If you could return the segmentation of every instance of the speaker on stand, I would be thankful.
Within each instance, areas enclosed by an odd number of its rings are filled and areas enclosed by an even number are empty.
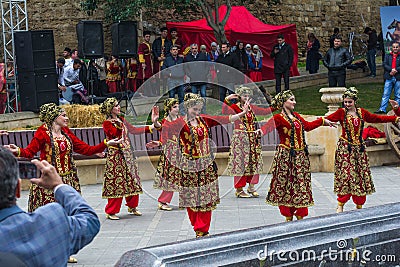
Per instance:
[[[41,105],[52,102],[58,104],[59,100],[57,81],[57,75],[55,67],[55,62],[54,39],[52,30],[38,30],[34,31],[18,31],[14,32],[14,45],[16,58],[18,90],[20,97],[22,111],[29,111],[38,112]]]
[[[94,105],[95,101],[93,97],[94,85],[94,81],[91,69],[94,59],[104,57],[104,41],[103,26],[101,21],[97,21],[83,20],[78,23],[76,27],[77,36],[78,40],[78,55],[80,58],[89,59],[88,74],[87,81],[88,79],[88,90],[90,97],[91,95],[90,103]]]
[[[127,86],[128,81],[127,76],[127,68],[128,68],[126,59],[131,58],[136,58],[137,56],[138,39],[137,26],[137,22],[133,21],[119,21],[121,22],[111,24],[112,44],[112,54],[122,59],[124,64],[123,65],[124,87],[126,106],[127,107],[126,114],[129,114],[129,107],[135,116],[137,116],[136,110],[131,102],[131,99],[133,94],[129,94]]]

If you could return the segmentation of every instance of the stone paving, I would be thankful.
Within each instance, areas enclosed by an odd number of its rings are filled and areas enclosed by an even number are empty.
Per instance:
[[[143,188],[146,192],[140,196],[139,210],[144,214],[140,217],[128,214],[125,206],[122,207],[119,221],[113,221],[105,219],[104,208],[107,200],[101,199],[101,184],[82,186],[82,195],[96,211],[101,221],[101,230],[92,243],[83,249],[75,256],[78,260],[78,264],[71,264],[67,266],[86,267],[114,266],[123,253],[130,250],[194,238],[194,234],[185,211],[176,208],[178,197],[175,193],[172,203],[175,208],[171,211],[161,211],[157,209],[157,198],[160,192],[152,188],[152,181],[143,181]],[[234,196],[232,177],[220,176],[220,189],[221,203],[213,213],[210,233],[214,235],[220,233],[283,222],[284,218],[280,215],[277,207],[266,205],[264,201],[271,177],[271,174],[260,176],[259,190],[260,198],[239,199]],[[365,208],[400,201],[400,181],[400,169],[396,166],[384,166],[371,168],[377,192],[371,196],[367,197]],[[312,182],[315,205],[309,209],[309,217],[314,217],[334,213],[336,206],[336,200],[333,192],[333,173],[312,173]],[[24,191],[18,203],[26,211],[28,192]],[[353,203],[349,203],[345,206],[345,210],[352,210],[356,208]]]

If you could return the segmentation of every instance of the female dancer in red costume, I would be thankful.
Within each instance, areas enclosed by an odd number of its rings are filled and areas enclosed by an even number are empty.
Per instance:
[[[255,105],[251,105],[249,111],[239,120],[235,121],[235,127],[231,141],[230,151],[228,165],[228,174],[234,176],[234,186],[236,189],[235,195],[239,198],[259,197],[259,195],[254,187],[259,181],[259,173],[262,173],[263,166],[261,140],[257,134],[256,115],[267,115],[272,112],[272,108],[262,108]],[[253,90],[247,87],[241,86],[235,90],[235,94],[231,94],[225,98],[225,102],[222,110],[223,114],[236,114],[243,111],[243,106],[250,98],[253,94]],[[239,103],[231,103],[232,99],[239,99]],[[249,185],[246,193],[243,189],[246,185],[247,182]]]
[[[339,122],[342,126],[342,133],[337,144],[335,158],[334,191],[337,195],[338,204],[336,212],[343,212],[344,205],[351,197],[357,209],[361,209],[366,200],[366,196],[375,192],[375,190],[371,175],[368,156],[365,150],[365,145],[362,138],[362,134],[364,127],[364,122],[373,123],[398,122],[399,117],[373,114],[362,108],[356,107],[357,96],[358,92],[355,87],[351,87],[344,92],[343,97],[344,107],[339,109],[335,112],[326,117],[333,122]]]
[[[209,128],[221,124],[225,124],[236,120],[245,115],[248,110],[249,102],[245,103],[242,113],[228,116],[212,116],[200,115],[204,102],[203,98],[196,94],[189,93],[185,95],[184,104],[186,115],[164,125],[162,131],[162,141],[166,140],[170,136],[177,135],[182,154],[179,158],[179,167],[181,171],[181,177],[179,183],[179,207],[187,209],[188,215],[197,237],[208,236],[212,211],[220,201],[219,197],[218,178],[217,170],[209,140],[211,132]],[[153,120],[156,127],[162,127],[157,122]]]
[[[264,134],[275,129],[278,131],[280,142],[274,157],[272,168],[272,177],[268,194],[266,199],[266,203],[271,205],[278,206],[281,214],[286,217],[286,221],[292,221],[294,214],[298,220],[308,215],[308,207],[314,205],[312,193],[311,182],[310,164],[305,136],[305,131],[310,131],[322,125],[332,125],[331,121],[319,118],[311,122],[306,121],[297,113],[294,110],[296,104],[295,97],[291,91],[287,90],[279,93],[275,96],[272,102],[272,106],[277,109],[281,109],[280,113],[274,115],[259,131]]]
[[[120,107],[116,98],[108,98],[100,105],[100,111],[108,117],[103,123],[103,128],[108,140],[117,139],[121,139],[121,143],[116,146],[109,146],[104,176],[104,180],[102,193],[102,197],[109,199],[105,209],[106,217],[111,220],[120,220],[115,214],[119,213],[124,196],[128,207],[128,212],[138,216],[142,215],[137,209],[140,194],[142,193],[142,189],[138,172],[137,162],[130,144],[128,134],[139,134],[152,131],[152,126],[139,127],[135,127],[128,123],[120,114]]]
[[[158,208],[161,210],[169,211],[173,209],[168,205],[172,199],[174,191],[179,191],[179,182],[181,173],[176,160],[178,155],[179,147],[177,136],[174,134],[166,139],[164,143],[162,139],[159,141],[152,141],[145,145],[148,147],[153,148],[163,145],[157,169],[155,180],[153,187],[159,189],[163,190],[158,199]],[[169,98],[164,101],[164,112],[165,110],[164,119],[161,121],[161,125],[164,125],[175,120],[179,117],[179,103],[177,99],[173,98]]]
[[[41,105],[39,117],[44,124],[37,129],[34,136],[29,145],[25,148],[20,148],[13,144],[5,146],[18,157],[33,158],[40,150],[40,159],[50,162],[56,167],[57,171],[62,178],[64,183],[72,186],[79,192],[81,191],[76,166],[73,159],[72,154],[74,152],[85,155],[92,155],[103,152],[107,145],[118,144],[117,140],[111,140],[103,142],[95,146],[90,146],[79,139],[68,129],[68,118],[64,110],[53,103]],[[32,212],[39,207],[55,201],[53,192],[32,184],[30,188],[28,211]]]
[[[77,169],[73,159],[72,153],[74,152],[85,155],[92,155],[103,152],[108,145],[118,145],[119,141],[115,139],[103,142],[95,146],[90,146],[79,139],[68,129],[68,118],[64,110],[53,103],[41,105],[39,117],[44,124],[37,129],[34,136],[29,145],[25,148],[20,148],[13,144],[4,146],[19,157],[32,158],[40,151],[40,159],[49,161],[54,166],[61,177],[64,183],[73,187],[81,193],[79,179],[77,175]],[[34,184],[31,184],[29,195],[28,211],[32,212],[41,206],[55,201],[54,194],[52,190],[45,189]],[[73,263],[78,261],[74,258],[70,257],[68,262]]]

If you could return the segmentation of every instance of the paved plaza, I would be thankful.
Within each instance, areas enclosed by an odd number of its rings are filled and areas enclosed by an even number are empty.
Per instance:
[[[177,209],[178,194],[174,194],[173,203],[175,208],[171,211],[161,211],[157,209],[157,198],[160,191],[152,188],[152,181],[143,181],[143,188],[146,192],[140,196],[139,209],[144,215],[139,217],[128,214],[125,205],[121,210],[119,222],[105,219],[104,208],[107,200],[101,198],[101,191],[102,187],[100,184],[83,186],[82,191],[83,196],[96,211],[101,221],[101,230],[92,243],[83,249],[75,256],[78,260],[78,264],[71,264],[67,266],[86,267],[113,266],[125,251],[194,238],[194,234],[185,211]],[[270,206],[265,204],[265,198],[271,177],[271,174],[261,176],[259,187],[260,198],[239,199],[234,196],[232,176],[220,176],[220,190],[221,202],[213,214],[210,235],[242,229],[279,223],[283,222],[284,218],[280,215],[277,207]],[[367,197],[365,208],[400,201],[400,168],[396,166],[371,167],[377,193]],[[333,192],[333,173],[312,173],[312,182],[315,205],[309,209],[309,218],[334,213],[336,206],[336,200]],[[17,203],[26,211],[28,191],[24,191]],[[351,210],[355,209],[354,203],[349,203],[345,206],[345,210]]]

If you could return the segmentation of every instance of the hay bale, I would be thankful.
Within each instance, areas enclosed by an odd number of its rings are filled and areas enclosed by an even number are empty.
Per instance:
[[[104,120],[105,120],[105,116],[99,112],[99,105],[95,104],[96,105],[82,105],[74,104],[72,105],[64,105],[62,106],[65,110],[69,119],[69,127],[72,128],[96,127],[101,127]]]

